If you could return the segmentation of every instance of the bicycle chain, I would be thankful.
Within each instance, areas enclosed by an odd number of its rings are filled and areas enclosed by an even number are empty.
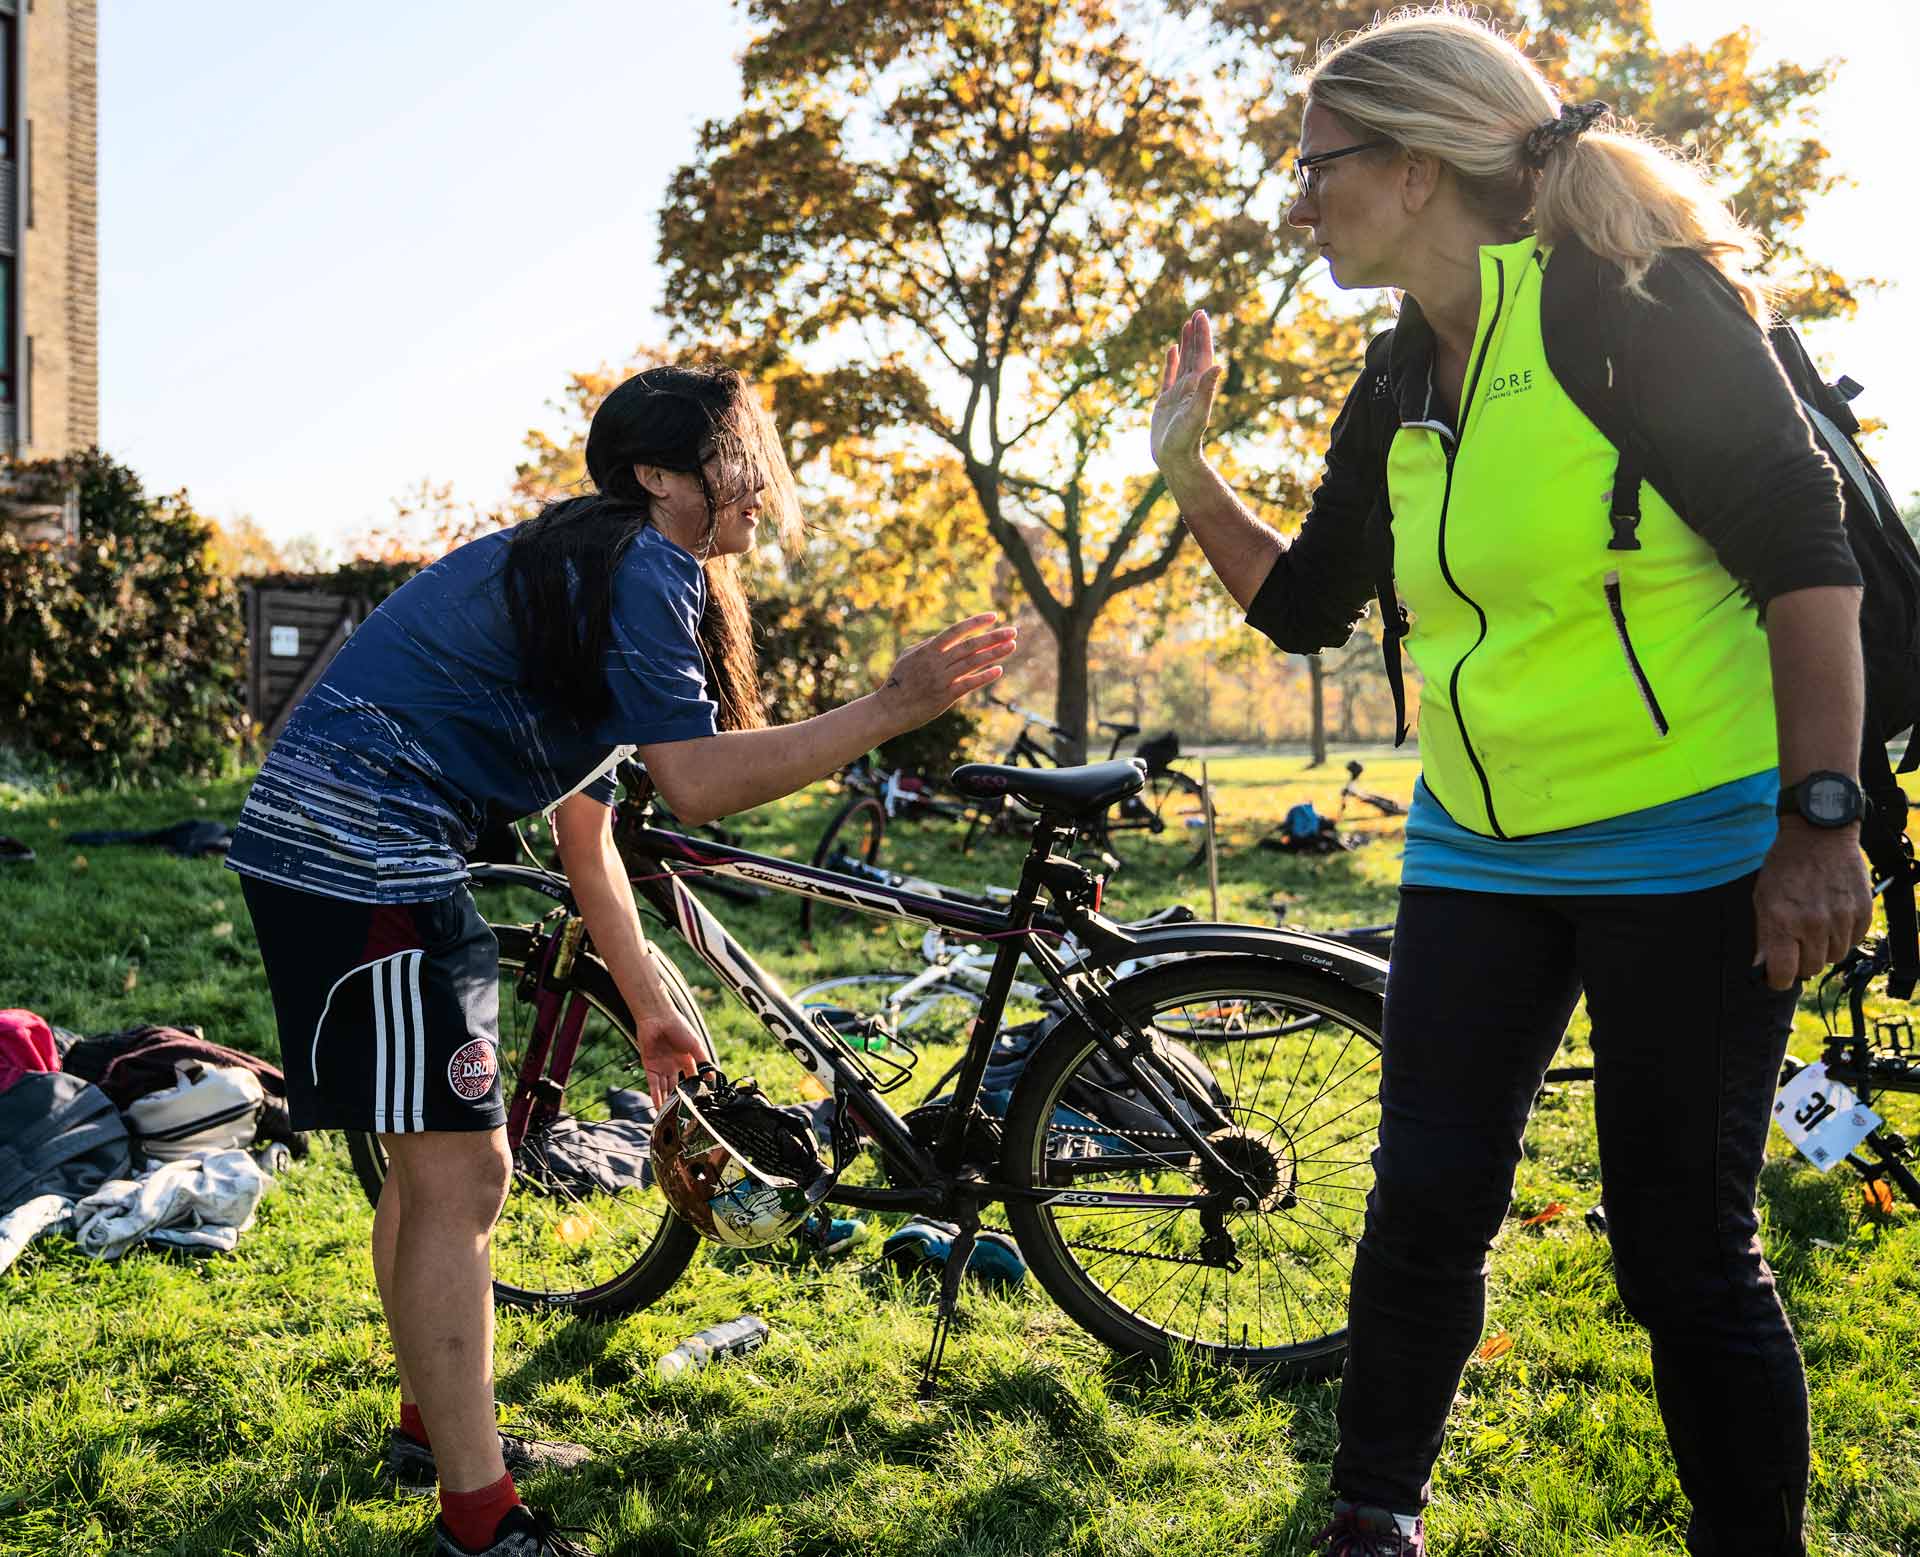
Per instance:
[[[1079,1251],[1096,1252],[1156,1260],[1163,1262],[1205,1266],[1216,1269],[1224,1268],[1219,1260],[1205,1257],[1155,1253],[1134,1248],[1119,1248],[1093,1243],[1069,1241],[1067,1247]]]

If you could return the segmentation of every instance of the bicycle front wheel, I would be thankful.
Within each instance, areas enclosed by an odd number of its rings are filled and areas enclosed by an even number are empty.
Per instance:
[[[1347,1294],[1377,1142],[1381,997],[1318,972],[1265,956],[1216,954],[1166,963],[1119,981],[1108,993],[1121,1011],[1154,1039],[1156,1079],[1171,1098],[1208,1095],[1232,1125],[1208,1134],[1215,1151],[1259,1194],[1256,1204],[1233,1210],[1245,1187],[1209,1181],[1215,1176],[1079,1020],[1062,1022],[1042,1044],[1016,1092],[1007,1122],[1003,1171],[1012,1184],[1057,1191],[1050,1199],[1009,1199],[1009,1219],[1034,1276],[1075,1320],[1116,1350],[1164,1360],[1177,1346],[1293,1380],[1331,1375],[1344,1354]],[[1098,1204],[1101,1195],[1122,1196],[1124,1204]]]
[[[858,795],[848,801],[832,818],[809,860],[817,868],[844,872],[853,866],[877,867],[884,839],[887,817],[883,802],[873,795]],[[852,910],[802,897],[799,913],[799,926],[802,938],[810,938],[817,926],[823,928],[841,924],[854,917]]]
[[[673,1214],[652,1178],[645,1147],[651,1114],[628,1011],[603,963],[582,955],[563,999],[584,1001],[585,1018],[560,1099],[537,1109],[513,1156],[512,1179],[490,1248],[497,1304],[534,1309],[563,1308],[595,1319],[618,1316],[646,1306],[668,1291],[698,1252],[699,1234]],[[527,926],[493,925],[500,947],[500,1076],[508,1100],[539,1047],[535,1005],[518,997],[524,974],[544,956],[545,940]],[[349,1153],[364,1191],[377,1206],[389,1165],[377,1135],[348,1133]],[[702,1035],[706,1029],[690,989],[669,960],[655,959],[676,1005]]]
[[[909,994],[902,993],[919,975],[903,972],[877,972],[839,976],[817,982],[797,991],[793,999],[805,1009],[823,1010],[838,1026],[842,1017],[879,1022],[887,1036],[917,1050],[963,1041],[982,1001],[980,992],[943,980],[928,983]]]

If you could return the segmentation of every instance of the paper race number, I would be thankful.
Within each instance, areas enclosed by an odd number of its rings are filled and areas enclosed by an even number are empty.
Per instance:
[[[1861,1105],[1848,1087],[1827,1077],[1824,1063],[1815,1063],[1802,1068],[1777,1094],[1773,1109],[1774,1121],[1796,1148],[1823,1172],[1849,1155],[1882,1120],[1868,1107]]]

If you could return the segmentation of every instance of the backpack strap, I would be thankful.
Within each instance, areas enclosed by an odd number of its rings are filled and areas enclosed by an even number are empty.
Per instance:
[[[1641,488],[1644,477],[1643,467],[1630,441],[1623,441],[1619,448],[1609,505],[1612,535],[1607,548],[1613,551],[1629,551],[1642,549],[1636,532],[1641,519]]]
[[[1394,707],[1396,748],[1404,744],[1408,734],[1408,727],[1401,644],[1410,629],[1409,618],[1399,599],[1394,580],[1394,549],[1391,502],[1383,456],[1377,499],[1367,522],[1369,547],[1374,559],[1376,597],[1381,616],[1384,666]]]

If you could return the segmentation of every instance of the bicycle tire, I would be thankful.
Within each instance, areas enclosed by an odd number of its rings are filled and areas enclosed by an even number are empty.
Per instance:
[[[1206,796],[1202,783],[1180,770],[1162,769],[1148,774],[1146,786],[1139,794],[1117,803],[1101,818],[1096,834],[1087,841],[1120,861],[1122,870],[1138,877],[1168,871],[1179,873],[1204,865],[1206,855],[1205,825],[1193,830],[1186,825],[1190,808],[1182,802],[1193,800],[1204,823]]]
[[[884,840],[888,815],[882,801],[873,795],[857,795],[849,799],[830,820],[809,860],[817,868],[836,869],[835,860],[849,851],[858,863],[877,867]],[[842,925],[855,916],[853,909],[822,904],[809,897],[800,898],[799,928],[802,939],[810,939],[817,923],[822,927]]]
[[[1155,966],[1117,982],[1108,993],[1130,1019],[1200,1055],[1228,1090],[1228,1114],[1245,1125],[1268,1122],[1242,1160],[1273,1167],[1272,1204],[1225,1216],[1243,1266],[1235,1273],[1182,1252],[1198,1246],[1200,1215],[1188,1209],[1144,1219],[1138,1209],[1063,1206],[1015,1197],[1006,1206],[1021,1252],[1040,1284],[1077,1323],[1118,1352],[1165,1362],[1180,1345],[1218,1361],[1294,1382],[1332,1375],[1344,1356],[1347,1288],[1371,1176],[1370,1152],[1378,1131],[1378,1059],[1383,1006],[1381,996],[1322,972],[1263,955],[1215,954]],[[1102,1057],[1091,1030],[1076,1018],[1059,1024],[1041,1044],[1015,1093],[1007,1120],[1001,1173],[1015,1187],[1061,1183],[1055,1154],[1100,1160],[1117,1143],[1135,1159],[1158,1154],[1137,1125],[1116,1123],[1118,1105],[1101,1115],[1103,1089],[1069,1086]],[[1155,1303],[1183,1265],[1193,1271],[1173,1300],[1182,1301],[1200,1283],[1196,1321],[1182,1325]],[[1160,1147],[1157,1161],[1196,1188],[1198,1174],[1176,1148]],[[1213,1048],[1264,1036],[1271,1038],[1265,1059]],[[1093,1273],[1115,1257],[1124,1257],[1111,1291]],[[1133,1176],[1166,1193],[1166,1172]],[[1100,1150],[1076,1153],[1069,1144],[1077,1135]],[[1250,1091],[1243,1085],[1256,1063],[1262,1068]],[[1302,1078],[1314,1095],[1297,1104]],[[1137,1245],[1108,1253],[1126,1235]]]
[[[537,1310],[561,1309],[595,1319],[616,1317],[648,1306],[672,1287],[697,1255],[700,1239],[694,1229],[667,1210],[656,1189],[646,1191],[658,1205],[652,1234],[630,1261],[620,1249],[597,1259],[589,1248],[597,1214],[576,1195],[566,1202],[532,1176],[523,1145],[516,1158],[506,1204],[494,1233],[494,1297],[498,1306]],[[514,987],[538,943],[534,932],[525,925],[494,925],[502,971],[501,1076],[509,1096],[531,1026],[531,1008],[514,1000]],[[605,1037],[583,1032],[580,1052],[590,1057],[623,1041],[631,1052],[633,1023],[608,969],[596,958],[585,954],[576,965],[572,988],[588,1001],[592,1016],[611,1030]],[[531,1266],[517,1257],[524,1235],[543,1245],[545,1228],[569,1251],[550,1270],[572,1269],[578,1285],[529,1285]],[[388,1167],[378,1137],[365,1131],[346,1133],[352,1166],[371,1204],[377,1205]],[[654,959],[676,1005],[705,1037],[707,1031],[689,985],[667,958]],[[528,1012],[526,1028],[509,1033],[509,1012]],[[570,1078],[570,1083],[604,1077],[610,1059],[600,1069]],[[569,1220],[588,1223],[584,1238],[566,1225]],[[568,1204],[567,1214],[555,1221],[554,1208]],[[586,1103],[590,1112],[605,1112],[598,1103]]]

